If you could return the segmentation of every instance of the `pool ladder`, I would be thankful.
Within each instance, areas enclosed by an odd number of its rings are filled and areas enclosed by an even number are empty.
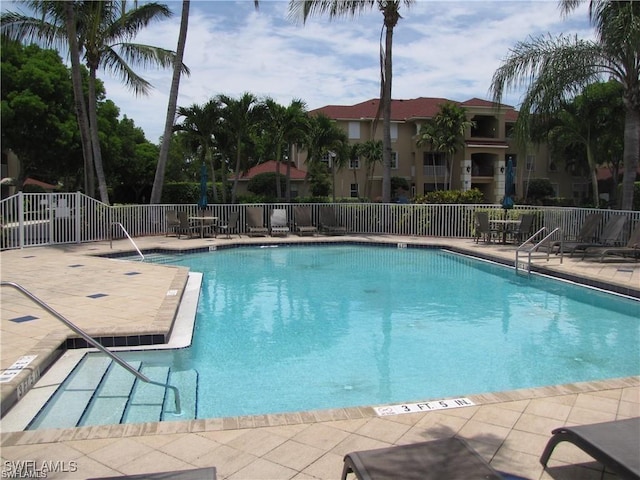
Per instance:
[[[167,388],[172,390],[174,394],[176,415],[182,415],[180,395],[178,388],[170,384],[153,381],[137,370],[116,354],[105,347],[95,340],[80,328],[39,298],[20,285],[14,282],[2,281],[0,286],[6,286],[14,288],[55,317],[90,344],[105,354],[140,380],[147,383]]]
[[[123,232],[132,244],[141,258],[141,261],[143,261],[146,259],[132,238],[127,231],[122,223],[118,222],[114,222],[111,224],[110,237],[110,247],[112,250],[113,236],[113,227],[115,226],[119,226]]]
[[[547,262],[549,259],[549,255],[551,248],[548,243],[549,239],[556,233],[561,233],[560,229],[556,228],[547,234],[537,243],[533,244],[533,240],[540,234],[544,233],[547,229],[546,227],[542,227],[518,247],[516,251],[515,266],[516,274],[518,274],[520,269],[526,269],[527,274],[530,274],[531,268],[532,253],[537,251],[541,246],[546,246],[547,250]],[[520,261],[519,256],[521,252],[526,252],[528,256],[526,263]],[[560,263],[563,263],[562,252],[562,245],[560,251],[561,254]]]

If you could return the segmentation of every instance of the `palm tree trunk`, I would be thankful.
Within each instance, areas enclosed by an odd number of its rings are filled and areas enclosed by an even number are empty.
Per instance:
[[[208,159],[212,173],[211,176],[212,181],[212,185],[213,201],[218,204],[218,195],[216,183],[216,178],[214,165],[213,156],[211,149],[207,148],[207,152],[206,157],[207,155]]]
[[[626,210],[633,210],[634,185],[637,174],[638,163],[640,154],[640,109],[628,105],[626,109],[624,135],[624,148],[623,159],[624,171],[622,185],[622,190],[621,209]]]
[[[239,139],[237,143],[237,153],[235,170],[235,174],[233,186],[232,191],[232,203],[235,204],[237,195],[237,188],[240,170],[241,158],[241,140]]]
[[[104,173],[98,131],[97,110],[96,87],[96,69],[90,66],[89,79],[89,99],[88,103],[89,109],[89,127],[91,134],[91,140],[95,170],[98,181],[99,192],[101,201],[109,206],[109,198],[105,175]]]
[[[180,29],[177,47],[176,55],[174,60],[172,81],[163,136],[150,201],[151,205],[160,203],[163,189],[166,166],[168,161],[169,150],[175,118],[181,73],[187,34],[190,0],[183,0]]]
[[[382,201],[389,204],[391,197],[391,158],[392,154],[391,137],[391,117],[392,85],[392,50],[393,28],[387,25],[385,39],[384,72],[382,95],[383,113],[383,168],[382,191]]]
[[[72,80],[74,99],[74,106],[78,122],[79,129],[84,162],[84,189],[86,194],[92,197],[95,195],[95,189],[93,159],[89,123],[83,90],[81,72],[80,56],[75,21],[74,3],[70,1],[64,2],[65,8],[65,21],[68,39],[71,64]]]
[[[286,199],[287,203],[291,203],[291,163],[293,156],[293,145],[288,144],[288,160],[286,166]]]
[[[281,144],[278,140],[276,147],[276,169],[275,174],[276,182],[276,196],[279,201],[282,197],[280,178]]]

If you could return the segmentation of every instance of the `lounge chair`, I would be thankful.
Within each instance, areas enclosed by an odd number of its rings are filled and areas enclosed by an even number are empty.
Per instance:
[[[198,233],[199,227],[192,224],[189,220],[186,212],[182,211],[176,213],[179,221],[179,225],[176,230],[179,238],[184,234],[190,238]]]
[[[346,480],[348,474],[353,472],[359,480],[392,480],[399,479],[408,480],[479,479],[504,479],[502,475],[491,467],[485,460],[462,439],[455,437],[444,439],[379,449],[349,453],[344,458],[342,480]]]
[[[513,238],[516,243],[520,244],[524,242],[530,236],[533,223],[535,217],[534,214],[521,214],[519,223],[514,229],[507,232],[509,236]]]
[[[499,230],[491,227],[489,220],[488,212],[479,212],[475,212],[475,242],[478,243],[480,238],[484,237],[485,243],[490,243],[493,239],[494,234],[497,235],[499,234]]]
[[[237,226],[239,218],[239,212],[237,211],[230,212],[226,222],[220,222],[216,227],[217,233],[226,232],[226,238],[229,239],[231,230],[237,229]]]
[[[270,236],[287,236],[290,231],[289,225],[288,227],[287,213],[285,209],[272,209],[270,217]]]
[[[179,236],[180,221],[177,214],[177,211],[173,210],[168,210],[166,213],[166,219],[167,225],[166,235],[167,237],[172,231],[175,235]]]
[[[312,224],[311,214],[311,210],[310,206],[296,206],[294,209],[295,221],[294,219],[295,230],[300,236],[307,235],[315,235],[318,231],[317,227]]]
[[[326,234],[335,235],[344,235],[346,232],[346,227],[338,222],[335,212],[333,207],[327,206],[321,206],[320,209],[319,223],[320,225],[320,231]]]
[[[604,247],[615,246],[623,230],[626,221],[626,217],[622,215],[612,215],[606,223],[601,233],[596,242],[586,242],[564,243],[564,251],[569,252],[571,257],[577,252],[583,251],[583,259],[584,257],[584,253],[588,248],[595,247]]]
[[[569,235],[565,235],[562,241],[556,241],[551,244],[551,248],[555,250],[557,255],[562,247],[566,241],[567,242],[572,245],[583,243],[593,243],[596,239],[596,231],[601,222],[603,214],[601,213],[591,213],[586,216],[577,234],[573,236]]]
[[[602,247],[598,248],[590,247],[585,250],[585,255],[592,254],[600,255],[600,261],[602,262],[607,255],[614,255],[626,257],[628,255],[637,259],[640,258],[640,223],[638,223],[632,232],[626,245],[625,246],[611,247]]]
[[[640,417],[582,426],[565,426],[552,430],[553,435],[548,442],[540,459],[541,464],[546,468],[550,457],[556,445],[563,441],[572,443],[622,478],[627,479],[640,479]]]
[[[247,215],[247,220],[248,236],[264,236],[268,235],[269,229],[265,226],[264,222],[263,207],[247,207],[246,211]]]

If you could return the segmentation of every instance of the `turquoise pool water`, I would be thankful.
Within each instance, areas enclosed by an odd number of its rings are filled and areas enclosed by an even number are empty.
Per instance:
[[[177,263],[204,273],[192,347],[183,350],[125,353],[123,358],[148,365],[170,365],[173,371],[197,371],[197,418],[209,418],[419,401],[470,395],[478,393],[636,375],[640,374],[640,302],[547,278],[517,276],[512,269],[440,250],[352,245],[327,246],[285,246],[266,248],[235,248],[178,257]]]

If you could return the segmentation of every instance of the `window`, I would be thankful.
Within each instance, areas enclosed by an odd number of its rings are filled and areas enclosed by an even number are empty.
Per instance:
[[[350,161],[349,168],[352,169],[359,169],[360,167],[360,159],[358,158],[352,158]]]
[[[348,133],[349,139],[360,139],[361,134],[360,133],[360,123],[358,122],[349,122],[348,127]]]
[[[558,162],[555,160],[551,158],[549,158],[548,169],[549,172],[557,172],[558,170]]]
[[[589,197],[589,190],[590,186],[589,183],[572,183],[572,195],[573,199],[577,201],[581,201]]]
[[[391,140],[393,141],[397,141],[398,137],[398,124],[396,123],[391,123],[390,128],[390,132]]]
[[[526,162],[526,171],[531,172],[535,171],[535,159],[536,161],[535,155],[527,155]]]
[[[359,197],[358,190],[358,185],[357,183],[353,183],[351,184],[350,185],[350,196],[353,198],[357,198]]]
[[[391,169],[397,169],[399,168],[398,153],[394,151],[391,154],[391,159],[390,161],[391,165]]]

